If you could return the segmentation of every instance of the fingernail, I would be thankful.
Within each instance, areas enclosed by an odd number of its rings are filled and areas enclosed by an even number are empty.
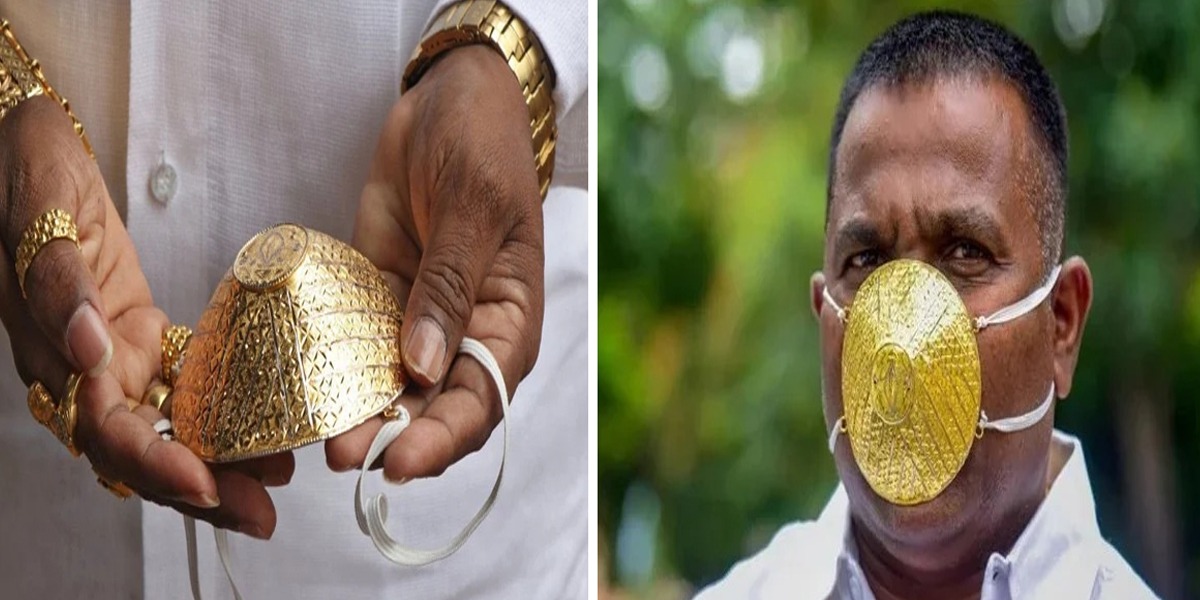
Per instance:
[[[263,527],[257,524],[249,523],[242,525],[239,529],[240,532],[246,535],[263,540],[268,540],[270,536],[268,535]]]
[[[286,474],[280,473],[270,473],[265,476],[263,483],[268,486],[276,487],[285,485],[290,482]]]
[[[77,363],[86,370],[89,376],[94,378],[104,373],[112,359],[113,351],[112,341],[108,333],[106,324],[96,309],[89,303],[85,303],[78,308],[69,321],[66,333],[67,344]]]
[[[418,322],[406,346],[405,353],[406,363],[419,375],[430,381],[436,381],[440,378],[442,366],[445,358],[447,343],[445,334],[439,324],[430,317],[422,317]]]
[[[385,481],[391,484],[399,486],[405,484],[412,479],[409,477],[402,477],[398,479],[394,479],[390,477],[385,470],[383,474]]]
[[[187,502],[199,508],[209,509],[218,507],[220,503],[219,499],[214,495],[209,493],[204,493],[196,497],[189,498]]]

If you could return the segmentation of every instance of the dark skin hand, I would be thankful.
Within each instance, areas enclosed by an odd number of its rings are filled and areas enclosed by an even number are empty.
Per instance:
[[[169,324],[166,315],[154,304],[131,239],[120,219],[97,166],[87,154],[60,105],[40,95],[20,103],[0,121],[0,278],[0,317],[11,339],[17,368],[24,384],[41,381],[55,398],[61,398],[70,372],[88,372],[78,391],[75,443],[101,475],[125,483],[144,498],[217,525],[266,539],[275,531],[275,511],[265,486],[287,484],[295,467],[291,453],[211,469],[179,443],[163,441],[151,425],[163,417],[156,409],[137,403],[160,370],[162,330]],[[49,241],[35,257],[25,277],[28,300],[21,297],[13,261],[24,230],[39,216],[56,207],[73,216],[79,233],[80,248],[65,240]],[[97,485],[97,501],[115,501]]]
[[[474,359],[454,354],[464,335],[481,340],[497,358],[510,394],[535,365],[540,344],[544,301],[543,277],[544,265],[542,210],[532,150],[528,111],[516,78],[500,55],[489,47],[477,45],[450,50],[396,103],[387,118],[358,210],[352,244],[377,265],[406,310],[400,342],[407,371],[414,383],[402,398],[414,421],[385,451],[382,464],[386,478],[395,481],[439,475],[454,462],[482,447],[501,418],[501,410],[492,380]],[[326,443],[327,463],[337,471],[360,467],[382,420],[378,417]]]
[[[1047,277],[1035,207],[1042,189],[1044,168],[1024,105],[1016,89],[997,79],[940,79],[896,88],[873,87],[861,94],[850,113],[837,154],[837,172],[829,213],[823,271],[811,280],[811,301],[822,331],[822,369],[827,429],[843,411],[841,392],[841,358],[844,327],[820,295],[825,284],[839,303],[849,304],[868,273],[885,262],[900,258],[920,259],[940,269],[955,286],[971,315],[988,314],[1027,295]],[[877,598],[975,598],[980,594],[987,558],[992,552],[1007,553],[1036,511],[1060,465],[1050,460],[1053,412],[1033,427],[1013,434],[988,433],[976,441],[961,471],[944,492],[930,502],[908,507],[889,504],[873,491],[858,470],[848,444],[838,443],[834,461],[849,498],[853,529],[865,574]],[[1042,402],[1053,380],[1058,399],[1069,394],[1092,292],[1091,275],[1082,257],[1067,259],[1050,299],[1020,319],[981,331],[977,337],[982,367],[982,409],[995,419],[1026,413]]]

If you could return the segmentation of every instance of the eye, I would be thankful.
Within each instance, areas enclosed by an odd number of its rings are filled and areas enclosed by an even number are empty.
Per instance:
[[[952,245],[946,254],[943,267],[947,274],[967,278],[982,276],[995,261],[992,254],[984,246],[969,240],[959,240]]]
[[[952,247],[949,254],[950,260],[965,261],[989,260],[991,256],[989,252],[981,246],[971,241],[964,240],[956,243]]]
[[[882,253],[876,250],[867,250],[852,255],[847,261],[848,268],[853,269],[868,269],[876,267],[880,265],[884,262]]]

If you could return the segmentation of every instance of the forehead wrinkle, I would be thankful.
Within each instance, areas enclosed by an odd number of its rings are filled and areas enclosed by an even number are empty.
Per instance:
[[[889,87],[878,85],[866,89],[853,106],[839,147],[831,214],[847,208],[846,204],[870,207],[887,195],[913,197],[915,205],[942,204],[942,198],[963,194],[972,196],[995,209],[1009,197],[1031,200],[1028,169],[1031,165],[1027,119],[1023,117],[1021,100],[1012,86],[999,78],[937,78],[930,81]],[[1025,220],[1032,217],[1030,204],[1024,201],[1021,211]]]
[[[887,86],[878,84],[865,89],[851,109],[837,153],[835,194],[847,184],[861,179],[877,166],[891,163],[909,166],[932,160],[947,162],[957,170],[982,180],[992,179],[1018,157],[1017,146],[1025,135],[1016,135],[1012,124],[1025,119],[1013,119],[1012,100],[1020,101],[1012,87],[998,79],[990,78],[943,76],[931,80]]]

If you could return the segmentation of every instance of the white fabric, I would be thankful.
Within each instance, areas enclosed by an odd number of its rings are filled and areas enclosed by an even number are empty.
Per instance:
[[[299,222],[346,240],[384,117],[397,96],[402,69],[434,9],[433,0],[353,0],[335,3],[40,0],[0,0],[0,15],[6,19],[84,121],[109,188],[129,227],[156,301],[176,323],[194,324],[238,249],[258,230],[281,221]],[[587,220],[586,3],[578,0],[514,0],[509,3],[539,34],[558,73],[559,141],[554,184],[545,203],[546,308],[539,362],[515,393],[510,417],[516,430],[505,469],[505,486],[520,492],[498,497],[491,516],[455,556],[420,569],[402,569],[383,559],[358,530],[346,504],[353,477],[328,471],[320,444],[296,452],[297,471],[290,486],[271,490],[279,521],[271,542],[230,535],[231,566],[245,598],[583,598],[587,592]],[[85,460],[75,461],[29,416],[6,334],[0,335],[0,483],[0,577],[7,595],[20,598],[182,598],[190,595],[184,539],[177,513],[148,503],[117,500],[98,486]],[[431,545],[450,536],[479,506],[500,459],[500,431],[483,448],[436,478],[411,482],[393,492],[392,520],[421,526],[405,528],[411,544]],[[216,597],[229,597],[212,539],[202,535],[199,542],[200,583]],[[177,190],[165,205],[151,198],[150,176],[164,159],[177,172]],[[71,566],[70,577],[46,577],[45,558]]]
[[[1009,552],[993,552],[986,562],[980,600],[1006,600],[1014,598],[1090,598],[1094,600],[1135,600],[1157,597],[1099,532],[1082,446],[1075,437],[1054,431],[1051,452],[1067,458],[1043,502]],[[817,520],[793,523],[783,527],[763,550],[735,565],[723,579],[700,593],[696,600],[777,600],[799,598],[875,599],[861,566],[850,527],[848,497],[840,484]]]

